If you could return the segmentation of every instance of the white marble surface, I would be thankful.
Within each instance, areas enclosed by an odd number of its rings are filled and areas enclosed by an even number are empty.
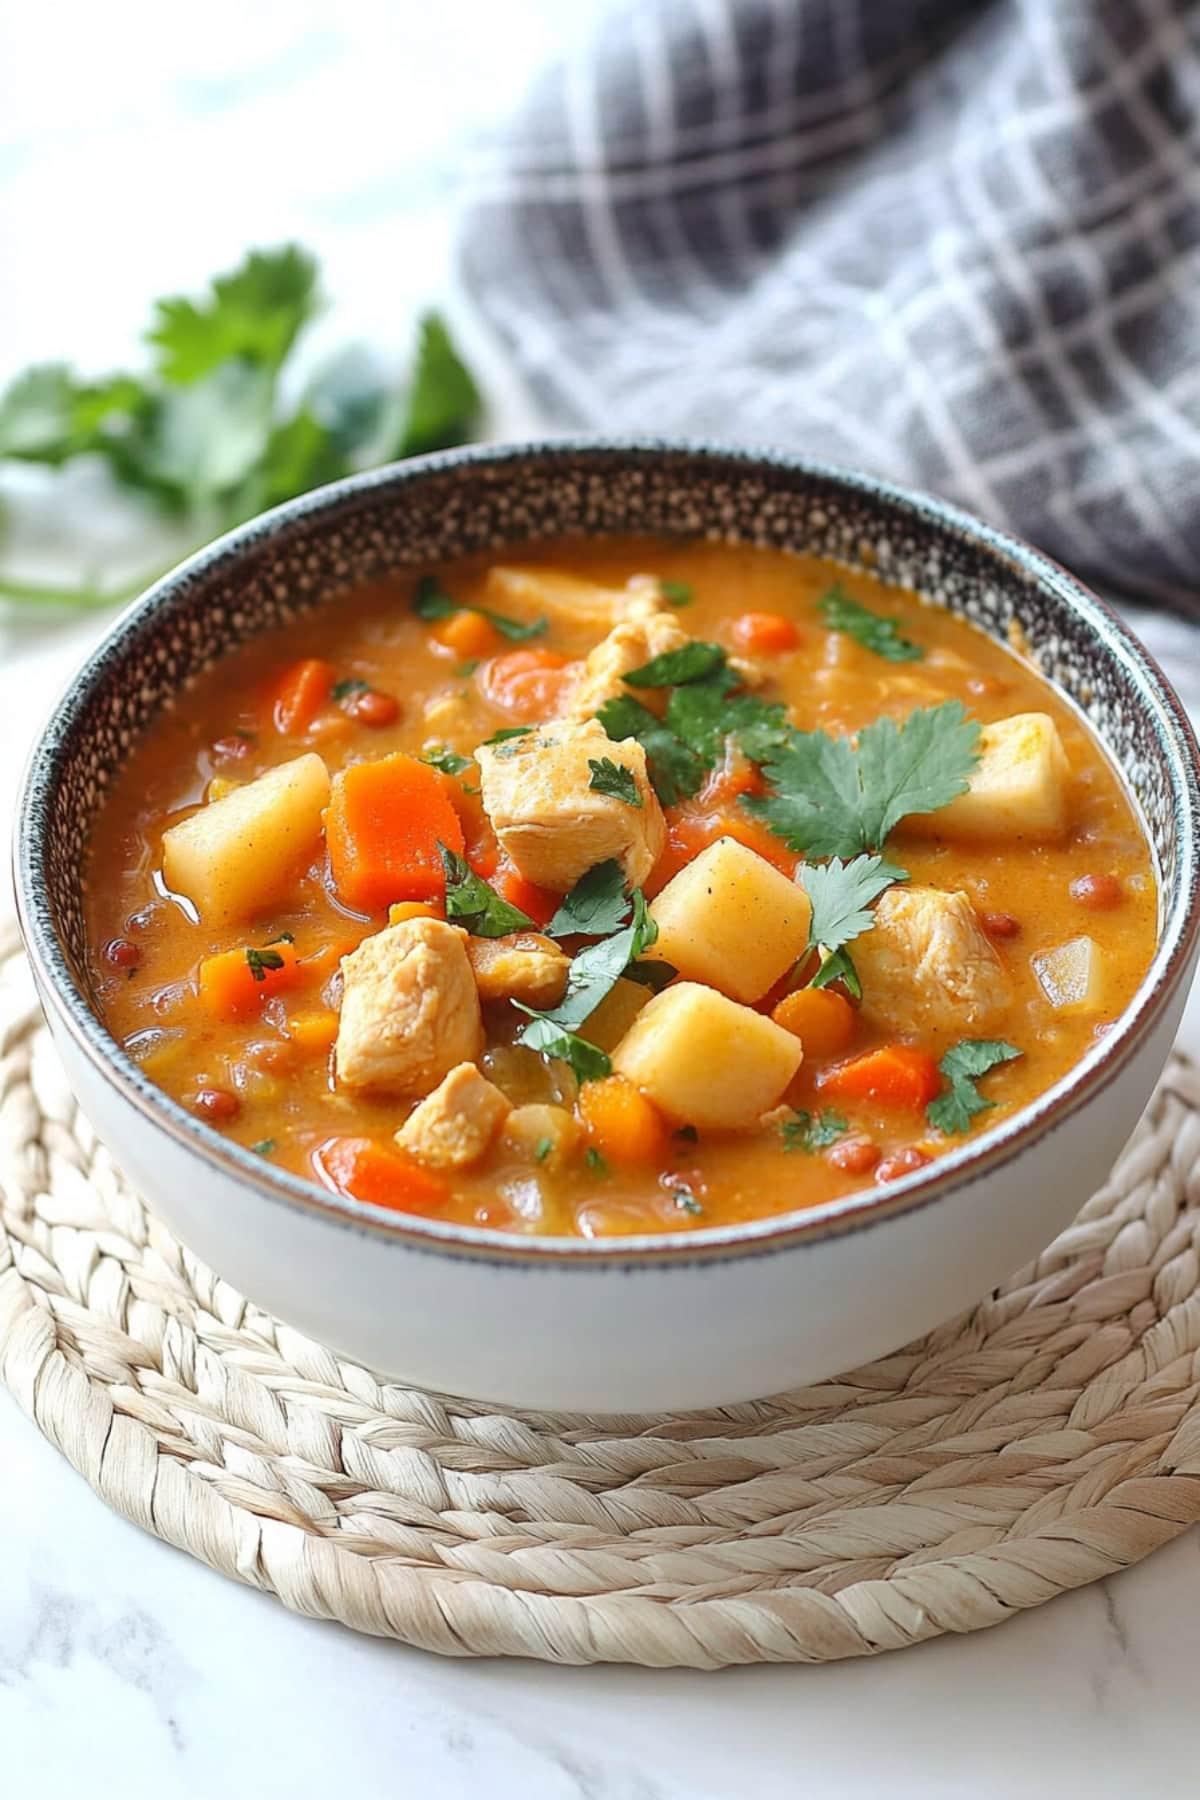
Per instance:
[[[1193,1722],[1200,1655],[1200,1534],[1194,1531],[1140,1567],[978,1637],[937,1643],[873,1663],[715,1675],[448,1663],[287,1614],[272,1600],[232,1585],[111,1515],[9,1401],[0,1395],[0,1793],[36,1800],[210,1800],[214,1794],[412,1796],[440,1800],[809,1800],[926,1800],[1155,1796],[1175,1800],[1200,1793],[1200,1742]],[[358,334],[401,354],[412,309],[445,287],[453,150],[467,116],[500,109],[563,19],[553,0],[445,0],[436,8],[358,0],[353,10],[314,0],[272,5],[212,0],[202,13],[145,4],[0,8],[0,377],[28,360],[69,352],[97,369],[127,356],[148,295],[201,280],[248,244],[296,235],[321,253],[333,302],[327,340]],[[0,619],[0,834],[6,840],[18,765],[39,718],[102,621],[44,626]],[[1153,623],[1153,640],[1195,705],[1200,701],[1200,655],[1186,630]],[[503,371],[488,365],[502,430],[517,433],[530,417]],[[56,536],[61,499],[47,500],[21,553],[39,554]],[[1200,1017],[1194,1002],[1184,1034],[1200,1050]]]

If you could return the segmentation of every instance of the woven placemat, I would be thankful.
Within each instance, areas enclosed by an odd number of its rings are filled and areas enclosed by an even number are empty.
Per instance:
[[[275,1594],[288,1607],[444,1653],[710,1667],[753,1662],[812,1662],[895,1649],[944,1632],[973,1631],[1135,1562],[1200,1517],[1200,1072],[1177,1057],[1112,1179],[1041,1258],[981,1304],[901,1352],[829,1382],[759,1402],[669,1418],[599,1419],[502,1412],[384,1381],[257,1310],[182,1248],[127,1187],[77,1109],[42,1024],[13,935],[0,928],[0,1373],[27,1413],[115,1510],[228,1575]]]

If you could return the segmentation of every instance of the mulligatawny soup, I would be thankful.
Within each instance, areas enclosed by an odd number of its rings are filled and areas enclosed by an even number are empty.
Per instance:
[[[146,1074],[199,1118],[283,1170],[398,1211],[521,1233],[600,1237],[724,1224],[806,1207],[914,1171],[1031,1100],[1069,1069],[1130,1001],[1155,948],[1157,897],[1149,850],[1126,794],[1094,739],[1030,665],[965,622],[866,576],[781,552],[717,545],[624,541],[561,544],[514,558],[470,561],[356,591],[230,653],[159,718],[132,753],[95,832],[87,888],[97,991],[105,1022]]]

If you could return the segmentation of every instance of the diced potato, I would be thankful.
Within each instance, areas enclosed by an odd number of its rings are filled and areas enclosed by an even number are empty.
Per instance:
[[[685,978],[713,986],[736,1000],[748,1002],[760,999],[802,954],[808,941],[812,907],[803,889],[753,850],[727,836],[712,843],[667,883],[652,904],[649,913],[659,928],[658,940],[645,955],[674,965]]]
[[[801,1041],[768,1018],[707,987],[682,981],[651,999],[612,1055],[613,1069],[641,1089],[671,1121],[709,1129],[749,1129],[781,1096],[803,1061]]]
[[[1101,1011],[1104,1007],[1106,996],[1105,970],[1101,950],[1095,941],[1085,935],[1033,958],[1033,969],[1048,1000],[1058,1011],[1069,1012]]]
[[[545,615],[555,621],[605,631],[624,619],[665,609],[658,581],[652,576],[634,575],[624,588],[609,588],[557,568],[508,565],[494,565],[488,572],[486,583],[486,605],[496,610],[529,619]]]
[[[468,1062],[459,1065],[447,1073],[437,1088],[418,1105],[395,1135],[397,1146],[430,1168],[466,1168],[482,1159],[512,1106],[505,1095]]]
[[[169,888],[191,900],[205,924],[247,919],[265,911],[289,894],[296,876],[320,844],[323,810],[329,800],[330,780],[323,760],[313,752],[263,773],[253,781],[213,801],[163,834],[163,874]]]
[[[523,876],[540,886],[563,893],[593,866],[612,857],[619,860],[630,885],[643,883],[664,847],[667,832],[662,811],[647,775],[644,749],[634,741],[612,743],[598,722],[563,722],[543,727],[497,745],[481,745],[476,751],[483,805],[504,850]],[[605,759],[630,772],[640,804],[632,805],[617,795],[593,789],[591,764]]]
[[[644,984],[622,977],[615,984],[599,1005],[587,1018],[579,1033],[589,1041],[610,1054],[652,997],[652,990]]]
[[[904,831],[968,841],[1058,838],[1068,824],[1069,764],[1054,721],[1044,713],[1025,713],[982,726],[980,737],[981,758],[971,777],[968,792],[932,814],[912,816],[905,821]]]
[[[583,1134],[581,1125],[569,1111],[559,1105],[532,1103],[517,1107],[509,1113],[501,1132],[501,1146],[522,1160],[557,1171],[570,1161],[580,1146]]]

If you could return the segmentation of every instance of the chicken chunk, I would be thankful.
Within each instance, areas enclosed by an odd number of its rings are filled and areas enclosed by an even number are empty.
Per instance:
[[[532,882],[557,892],[566,892],[587,870],[608,858],[618,859],[631,886],[643,883],[665,846],[666,828],[661,808],[647,776],[645,753],[636,741],[612,742],[597,721],[553,723],[497,745],[481,745],[477,751],[483,805],[502,846],[520,873]],[[640,804],[634,805],[617,795],[593,790],[590,763],[607,759],[632,773]]]
[[[413,917],[368,937],[341,963],[344,985],[335,1056],[336,1077],[340,1087],[413,1094],[427,1094],[455,1065],[475,1060],[483,1049],[483,1031],[475,980],[466,949],[467,933],[438,919]]]
[[[969,896],[961,891],[951,893],[920,886],[897,885],[886,892],[876,907],[874,928],[854,941],[853,957],[863,988],[863,1014],[889,1030],[914,1031],[923,1037],[948,1042],[964,1035],[977,1035],[1011,999],[1010,976],[982,929]]]
[[[571,960],[552,939],[535,932],[524,932],[491,939],[471,937],[467,947],[480,999],[486,1003],[514,1000],[536,1008],[553,1007],[562,999]]]
[[[563,717],[580,720],[591,719],[605,702],[626,692],[623,677],[658,656],[683,647],[692,640],[670,613],[656,612],[617,624],[588,654],[579,678],[567,695]]]
[[[515,612],[527,620],[540,616],[605,632],[623,620],[642,617],[667,609],[657,577],[634,574],[624,588],[609,588],[556,568],[497,565],[488,570],[485,601],[488,606],[502,612]]]
[[[451,1070],[432,1093],[422,1100],[394,1137],[397,1146],[430,1168],[465,1168],[481,1160],[511,1109],[510,1101],[469,1062],[465,1061]]]

